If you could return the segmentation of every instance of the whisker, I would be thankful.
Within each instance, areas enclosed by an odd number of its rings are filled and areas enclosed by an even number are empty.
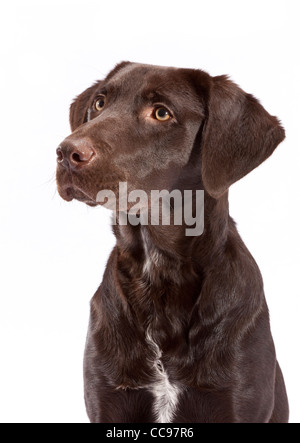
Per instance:
[[[51,199],[53,201],[56,196],[57,192],[57,188],[55,188]]]
[[[56,182],[56,173],[54,172],[49,179],[42,183],[40,184],[44,186],[47,185],[52,184]]]

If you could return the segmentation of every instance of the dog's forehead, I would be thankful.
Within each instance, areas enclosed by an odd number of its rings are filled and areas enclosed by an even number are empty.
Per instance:
[[[189,85],[186,74],[188,70],[185,70],[178,68],[150,65],[134,63],[130,63],[123,67],[118,71],[109,79],[108,84],[113,87],[125,90],[129,90],[131,89],[135,91],[143,89],[151,89],[164,88],[169,91],[173,87],[183,86],[187,88]]]
[[[117,65],[116,69],[116,73],[111,77],[115,81],[121,81],[125,79],[123,78],[128,78],[134,76],[134,77],[138,76],[140,78],[144,75],[148,77],[155,75],[165,77],[177,71],[180,68],[152,65],[136,63],[129,63],[119,69]]]

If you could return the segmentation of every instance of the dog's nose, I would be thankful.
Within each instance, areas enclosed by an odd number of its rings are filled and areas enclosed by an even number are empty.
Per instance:
[[[92,161],[95,156],[95,152],[93,148],[89,142],[84,140],[76,142],[72,141],[64,141],[57,149],[57,162],[63,166],[67,168],[73,169],[87,165]]]

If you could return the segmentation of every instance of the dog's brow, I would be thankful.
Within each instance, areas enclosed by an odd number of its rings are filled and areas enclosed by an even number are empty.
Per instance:
[[[149,90],[142,93],[142,95],[143,97],[149,100],[160,100],[164,98],[164,96],[160,93],[154,90],[150,91]]]
[[[102,95],[107,95],[107,91],[108,92],[106,87],[105,86],[101,88],[97,91],[97,95],[104,94]]]
[[[160,102],[165,103],[165,104],[170,106],[174,104],[172,102],[165,93],[164,95],[156,90],[150,90],[148,89],[147,91],[143,91],[141,95],[144,100],[148,102],[153,102],[151,103]]]

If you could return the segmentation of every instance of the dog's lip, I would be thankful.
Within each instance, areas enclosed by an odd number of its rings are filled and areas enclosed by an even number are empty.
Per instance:
[[[63,199],[69,202],[75,199],[79,201],[87,204],[90,206],[95,206],[98,204],[91,197],[84,192],[78,187],[73,184],[72,185],[71,183],[60,186],[59,191],[60,194]]]
[[[59,187],[59,193],[61,197],[65,200],[69,202],[73,200],[74,198],[74,191],[72,186],[70,184],[69,186],[65,186]]]

